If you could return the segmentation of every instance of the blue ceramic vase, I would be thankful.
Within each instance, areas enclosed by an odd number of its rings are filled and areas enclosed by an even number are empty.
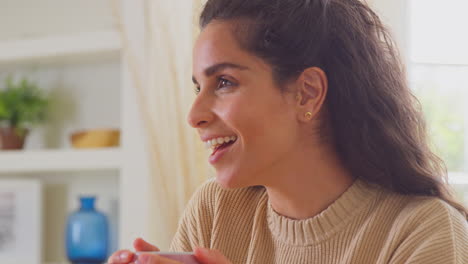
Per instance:
[[[80,209],[72,213],[68,218],[66,230],[66,246],[68,259],[74,264],[96,264],[104,263],[108,256],[109,234],[109,230],[107,217],[103,213],[96,211],[94,204],[95,202],[95,197],[81,197],[80,200],[81,205]]]

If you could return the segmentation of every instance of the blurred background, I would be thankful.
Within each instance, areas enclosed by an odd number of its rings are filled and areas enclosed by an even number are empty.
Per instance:
[[[88,244],[101,243],[106,254],[118,248],[128,248],[135,237],[144,237],[166,250],[182,210],[196,187],[214,175],[206,160],[207,155],[196,133],[186,123],[186,116],[194,95],[191,82],[191,53],[193,42],[198,33],[197,18],[204,0],[0,0],[0,262],[9,264],[24,263],[68,263],[69,256],[84,248],[77,249],[80,227],[107,230],[106,241],[91,237]],[[391,29],[406,63],[411,88],[420,100],[427,119],[434,150],[445,160],[449,171],[450,182],[461,201],[468,205],[468,103],[468,35],[465,31],[468,25],[468,2],[464,0],[426,0],[373,0],[368,1]],[[95,198],[95,207],[90,209],[88,200],[80,202],[80,198]]]

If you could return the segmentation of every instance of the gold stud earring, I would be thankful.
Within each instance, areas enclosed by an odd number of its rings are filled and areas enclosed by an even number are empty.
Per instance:
[[[309,121],[312,117],[312,113],[310,112],[306,112],[305,115],[305,116]]]

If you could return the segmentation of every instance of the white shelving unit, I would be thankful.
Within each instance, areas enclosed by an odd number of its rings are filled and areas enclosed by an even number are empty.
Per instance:
[[[40,62],[55,61],[71,61],[80,59],[84,56],[114,56],[118,55],[121,49],[121,44],[118,32],[111,30],[96,32],[85,32],[67,35],[53,36],[46,36],[39,38],[12,40],[0,42],[0,63],[5,64],[10,63],[42,61]]]
[[[7,151],[0,154],[0,174],[19,173],[68,172],[97,171],[95,170],[119,170],[122,164],[121,151],[118,147],[114,149],[77,150],[53,150],[19,151]]]
[[[43,182],[44,210],[42,246],[43,250],[42,263],[66,263],[63,234],[67,214],[77,207],[77,195],[84,193],[95,193],[98,197],[97,207],[109,215],[111,223],[111,245],[115,248],[129,248],[134,238],[143,237],[151,231],[148,215],[151,183],[145,137],[131,73],[123,52],[119,34],[108,1],[85,0],[81,1],[63,0],[47,0],[46,8],[40,8],[34,0],[9,1],[0,11],[0,87],[7,73],[26,75],[34,71],[34,79],[39,79],[43,85],[38,85],[67,98],[56,112],[74,112],[74,116],[55,117],[47,127],[33,131],[25,150],[19,151],[0,151],[0,179],[35,178]],[[119,148],[91,149],[73,149],[68,141],[70,133],[77,130],[109,127],[121,129],[121,143]],[[139,46],[135,55],[141,62],[145,62],[144,0],[120,0],[123,22],[130,39]],[[54,146],[48,146],[45,139],[50,132],[55,140]],[[19,21],[23,23],[9,27],[12,21]]]

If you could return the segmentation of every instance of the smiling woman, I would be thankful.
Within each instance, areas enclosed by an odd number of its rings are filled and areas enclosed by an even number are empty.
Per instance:
[[[173,251],[193,251],[200,263],[458,263],[468,263],[468,227],[466,209],[454,200],[448,187],[443,163],[428,147],[424,122],[417,102],[408,87],[406,78],[391,39],[378,17],[366,4],[358,0],[208,0],[202,13],[200,22],[202,30],[194,48],[193,79],[197,96],[188,115],[188,123],[198,131],[202,141],[214,149],[209,161],[216,170],[216,180],[207,183],[199,189],[188,205],[172,244]],[[112,263],[129,263],[132,252],[120,250],[111,257]],[[139,239],[135,241],[135,249],[144,252],[158,249]],[[143,263],[176,263],[170,260],[147,254]]]

